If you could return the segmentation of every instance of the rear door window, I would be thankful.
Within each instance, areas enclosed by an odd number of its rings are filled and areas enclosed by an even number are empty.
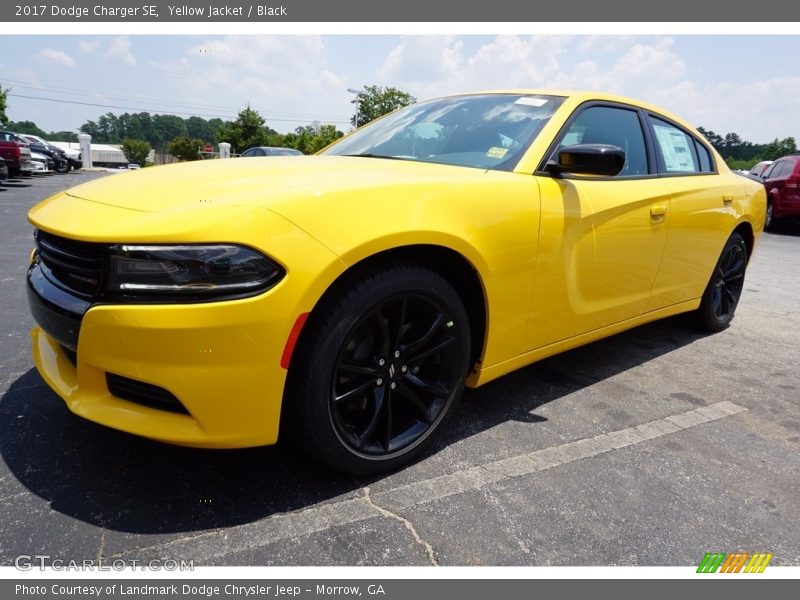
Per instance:
[[[697,173],[701,171],[694,138],[683,130],[661,119],[651,116],[650,118],[653,129],[659,165],[659,173]]]

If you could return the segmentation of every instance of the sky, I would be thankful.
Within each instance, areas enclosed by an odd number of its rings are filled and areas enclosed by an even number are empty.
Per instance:
[[[231,119],[247,104],[261,112],[269,126],[283,133],[312,122],[333,123],[346,132],[354,109],[348,89],[371,85],[395,86],[421,99],[480,89],[523,88],[598,89],[652,102],[690,122],[722,134],[734,131],[748,141],[762,143],[789,136],[800,137],[800,36],[734,35],[563,36],[533,35],[439,35],[410,36],[386,35],[97,35],[45,36],[21,35],[0,37],[0,86],[10,89],[7,113],[12,121],[30,120],[46,131],[75,130],[104,113],[145,112]]]

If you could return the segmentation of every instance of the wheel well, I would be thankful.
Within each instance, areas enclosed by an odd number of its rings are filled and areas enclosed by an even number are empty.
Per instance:
[[[431,269],[450,283],[459,295],[463,303],[469,319],[471,350],[471,366],[479,361],[483,353],[486,330],[486,304],[483,286],[475,268],[463,255],[449,248],[433,245],[412,245],[390,249],[368,257],[349,267],[326,291],[323,297],[335,292],[338,287],[345,284],[350,275],[377,268],[390,263],[411,263]]]
[[[747,257],[748,263],[754,247],[754,233],[751,224],[747,222],[742,222],[735,228],[734,232],[741,235],[745,242],[747,250]]]

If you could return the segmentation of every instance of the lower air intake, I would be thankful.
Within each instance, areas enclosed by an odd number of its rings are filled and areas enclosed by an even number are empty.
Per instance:
[[[187,410],[173,394],[163,388],[143,382],[110,373],[106,373],[107,386],[111,394],[119,398],[158,410],[189,415]]]

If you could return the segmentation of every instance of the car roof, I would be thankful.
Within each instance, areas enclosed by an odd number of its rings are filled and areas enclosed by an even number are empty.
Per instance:
[[[603,101],[634,105],[663,116],[691,130],[696,130],[695,126],[667,110],[653,104],[640,100],[616,94],[590,90],[580,90],[537,88],[512,88],[509,89],[480,90],[455,94],[434,98],[432,100],[463,96],[501,94],[538,95],[546,95],[567,98],[577,104],[589,101]]]

